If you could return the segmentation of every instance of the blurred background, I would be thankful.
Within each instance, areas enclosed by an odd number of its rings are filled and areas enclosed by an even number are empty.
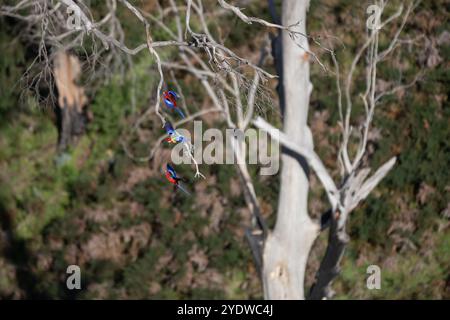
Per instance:
[[[200,165],[207,179],[193,180],[192,167],[179,166],[180,174],[190,179],[188,187],[193,193],[188,197],[172,190],[160,170],[170,153],[169,147],[162,146],[150,161],[138,161],[129,156],[145,157],[154,146],[161,133],[156,115],[150,115],[137,133],[131,130],[135,122],[154,102],[159,77],[153,60],[146,49],[129,60],[124,54],[119,61],[102,59],[105,52],[94,53],[85,48],[71,48],[70,52],[79,60],[82,75],[77,83],[86,96],[81,128],[69,145],[61,151],[60,112],[51,77],[37,60],[40,40],[27,38],[27,21],[0,14],[0,299],[48,299],[255,299],[263,297],[261,285],[244,232],[251,221],[235,166],[229,165]],[[386,98],[376,113],[369,148],[372,163],[376,168],[392,155],[398,155],[398,163],[371,195],[351,215],[349,222],[350,241],[342,263],[342,271],[334,283],[337,299],[450,299],[450,111],[448,102],[450,41],[448,1],[421,1],[406,24],[403,38],[410,40],[395,51],[389,62],[380,66],[380,78],[411,79],[421,71],[422,76],[414,85]],[[311,36],[325,38],[330,34],[340,39],[335,45],[338,58],[345,67],[364,40],[367,1],[311,1],[307,24]],[[337,174],[336,158],[338,153],[339,135],[334,76],[312,61],[311,78],[314,88],[311,98],[309,120],[317,151],[327,167]],[[219,9],[215,1],[204,1],[207,21],[228,47],[254,63],[258,62],[260,51],[278,32],[258,25],[247,25],[231,14]],[[278,176],[260,176],[258,165],[249,165],[264,217],[274,225],[278,198]],[[211,103],[197,79],[181,71],[167,77],[170,86],[177,82],[183,93],[186,105],[191,112],[207,108]],[[128,47],[134,47],[145,42],[145,33],[139,20],[124,8],[117,9]],[[263,115],[279,127],[281,122],[275,78],[266,84]],[[317,219],[327,208],[326,199],[316,177],[311,174],[310,214]],[[326,245],[325,232],[316,242],[308,265],[307,286],[311,286]],[[245,14],[271,20],[266,1],[233,1],[245,9]],[[73,264],[79,265],[82,273],[82,290],[66,290],[66,267]],[[382,269],[382,290],[368,290],[366,268],[374,263]],[[170,1],[142,0],[132,2],[142,10],[158,17]],[[91,0],[90,7],[95,20],[100,19],[106,11],[104,2]],[[202,117],[205,127],[226,128],[223,122],[216,114]],[[164,40],[168,35],[152,21],[151,27],[154,40]],[[170,61],[177,54],[174,48],[159,50],[163,59]],[[327,53],[311,44],[312,50],[331,66]],[[262,68],[275,73],[274,59],[269,55]],[[176,30],[169,13],[164,17],[166,25]],[[1,0],[0,5],[13,5],[17,2]],[[49,54],[57,48],[46,46]]]

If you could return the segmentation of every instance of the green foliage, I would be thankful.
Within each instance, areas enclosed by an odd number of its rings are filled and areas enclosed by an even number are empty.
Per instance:
[[[21,67],[25,61],[24,55],[24,51],[18,40],[13,38],[7,33],[8,29],[0,17],[0,52],[2,52],[2,57],[0,60],[0,85],[1,89],[0,110],[2,116],[0,119],[0,127],[5,124],[9,114],[14,111],[17,107],[16,103],[20,96],[19,91],[20,85],[19,80],[22,75],[22,69]]]

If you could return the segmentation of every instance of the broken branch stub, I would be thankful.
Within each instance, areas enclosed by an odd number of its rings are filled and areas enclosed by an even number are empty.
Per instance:
[[[86,118],[84,110],[87,103],[87,98],[83,87],[76,85],[81,72],[81,66],[78,58],[63,51],[59,51],[55,54],[54,61],[53,72],[56,85],[58,92],[59,118],[58,122],[59,130],[59,134],[58,149],[61,151],[65,150],[72,142],[74,137],[81,135],[84,131],[86,122]]]

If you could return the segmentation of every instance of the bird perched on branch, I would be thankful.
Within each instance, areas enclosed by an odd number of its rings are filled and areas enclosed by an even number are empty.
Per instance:
[[[179,177],[173,167],[169,164],[167,164],[166,167],[165,175],[167,180],[172,184],[174,185],[174,189],[176,190],[177,188],[181,190],[188,195],[190,195],[190,193],[186,190],[183,187],[180,183],[180,181],[186,182],[185,181],[184,179]]]
[[[173,91],[169,90],[163,92],[163,99],[166,106],[170,109],[174,109],[179,113],[182,118],[185,118],[184,114],[181,110],[177,105],[177,99],[179,99],[179,96]]]
[[[167,121],[164,126],[164,128],[169,137],[165,139],[167,140],[166,141],[173,144],[186,141],[185,137],[177,132],[169,121]]]

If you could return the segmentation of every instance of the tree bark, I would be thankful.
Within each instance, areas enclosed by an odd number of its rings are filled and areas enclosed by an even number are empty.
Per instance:
[[[264,248],[263,259],[263,276],[264,294],[266,299],[304,299],[304,276],[310,249],[319,232],[320,227],[310,219],[307,209],[308,192],[309,186],[306,161],[288,150],[284,149],[281,158],[282,162],[280,194],[275,228],[267,237]],[[284,101],[285,105],[283,130],[295,143],[312,148],[312,137],[307,127],[307,122],[309,98],[312,87],[310,82],[308,44],[307,38],[302,36],[292,40],[287,31],[282,31],[283,53],[283,73]],[[282,8],[282,21],[285,26],[299,23],[298,30],[306,35],[306,14],[309,4],[308,0],[284,0]]]
[[[338,212],[335,213],[330,216],[330,226],[327,249],[316,276],[316,280],[310,291],[308,299],[313,300],[330,299],[334,294],[331,288],[332,282],[339,273],[340,269],[339,265],[344,253],[347,244],[349,240],[345,230],[345,225],[339,228],[338,221]]]

